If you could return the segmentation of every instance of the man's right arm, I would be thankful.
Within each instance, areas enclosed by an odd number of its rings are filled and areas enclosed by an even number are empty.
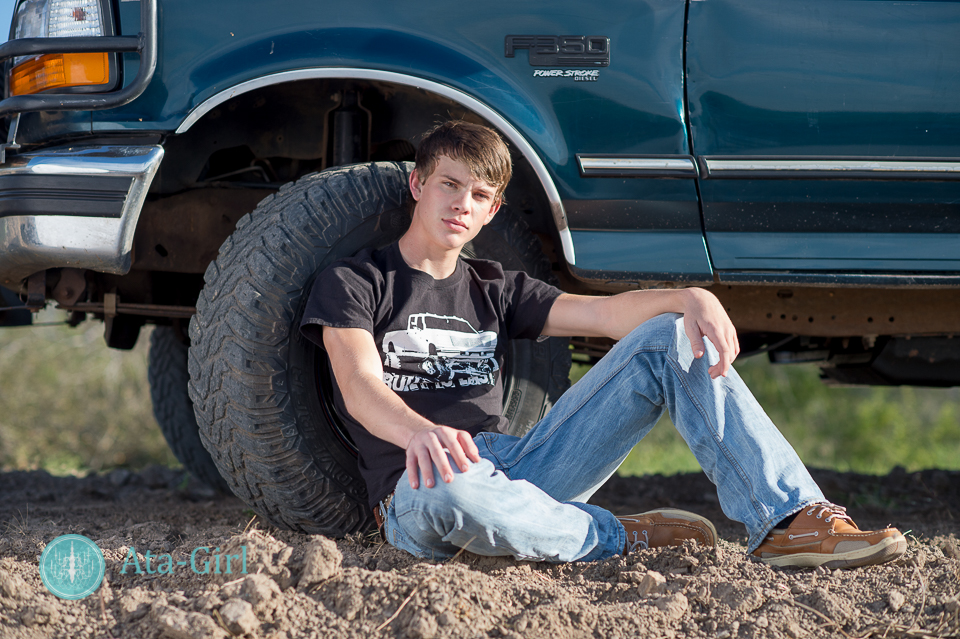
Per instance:
[[[433,471],[431,462],[437,466],[444,482],[452,482],[454,476],[445,450],[449,451],[455,463],[465,472],[470,461],[480,461],[477,447],[468,432],[432,423],[408,407],[398,395],[384,384],[382,362],[372,335],[366,330],[359,328],[335,328],[324,326],[322,334],[324,346],[328,354],[336,381],[344,399],[349,414],[375,436],[406,450],[406,466],[411,488],[418,489],[418,467],[427,487],[433,487]]]

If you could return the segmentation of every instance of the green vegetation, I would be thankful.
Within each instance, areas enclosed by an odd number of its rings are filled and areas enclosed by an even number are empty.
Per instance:
[[[42,468],[56,474],[102,470],[118,466],[140,468],[153,463],[172,465],[177,463],[167,447],[153,417],[146,375],[148,334],[144,331],[135,349],[128,352],[109,349],[104,344],[102,322],[88,322],[75,329],[63,326],[0,328],[0,467],[5,470]],[[48,311],[41,314],[37,322],[61,321],[64,313]]]
[[[104,347],[101,322],[88,322],[75,329],[53,326],[0,329],[0,469],[44,469],[57,474],[103,470],[119,466],[137,469],[152,464],[177,465],[154,422],[146,377],[148,328],[133,351],[123,352]],[[911,470],[929,468],[960,469],[960,389],[899,388],[831,388],[820,383],[816,365],[772,366],[762,355],[736,363],[739,372],[804,461],[810,466],[884,474],[897,464]],[[625,474],[673,473],[698,470],[698,465],[666,416],[631,454],[620,471]],[[62,319],[61,313],[45,312],[37,321],[46,322]],[[570,377],[578,380],[589,367],[576,363]]]

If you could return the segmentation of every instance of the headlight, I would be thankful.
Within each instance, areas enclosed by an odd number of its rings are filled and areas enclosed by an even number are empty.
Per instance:
[[[110,56],[106,53],[68,53],[64,54],[47,54],[26,58],[15,59],[10,75],[9,87],[11,95],[22,95],[38,93],[46,90],[73,87],[91,87],[94,91],[104,87],[98,86],[110,83]],[[99,0],[23,0],[16,9],[11,29],[14,38],[94,37],[112,34],[112,25]]]
[[[24,0],[17,8],[13,21],[14,38],[90,36],[101,36],[106,35],[103,28],[104,22],[100,0]]]

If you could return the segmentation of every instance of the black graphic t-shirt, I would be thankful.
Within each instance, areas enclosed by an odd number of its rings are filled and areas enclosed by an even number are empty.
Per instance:
[[[502,416],[502,388],[501,371],[508,340],[539,338],[552,304],[561,291],[522,272],[504,271],[498,262],[460,258],[454,273],[441,281],[406,264],[396,243],[379,250],[366,249],[352,258],[338,260],[319,275],[310,294],[301,327],[303,334],[322,348],[321,326],[365,329],[372,334],[382,359],[385,383],[414,411],[435,423],[465,430],[474,435],[485,430],[504,430],[507,422]],[[360,452],[359,466],[373,506],[393,490],[405,467],[405,450],[370,434],[362,425],[350,418],[339,390],[335,385],[335,404]]]

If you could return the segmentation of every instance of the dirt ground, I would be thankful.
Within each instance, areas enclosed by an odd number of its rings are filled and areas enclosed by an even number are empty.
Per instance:
[[[43,472],[0,473],[0,637],[265,637],[281,639],[299,637],[519,638],[734,637],[960,637],[960,472],[928,471],[874,477],[823,471],[813,473],[829,498],[847,506],[862,528],[895,524],[908,534],[907,555],[885,566],[843,571],[771,568],[745,555],[743,528],[722,516],[712,485],[701,475],[613,478],[593,501],[623,515],[668,505],[698,511],[714,519],[723,540],[716,550],[690,546],[641,552],[594,563],[553,566],[479,557],[466,553],[444,564],[417,560],[370,537],[356,536],[340,541],[270,529],[234,498],[218,498],[177,471],[156,467],[135,475],[123,470],[83,478],[51,476]],[[107,558],[106,581],[97,593],[80,601],[62,601],[45,590],[38,573],[38,557],[48,542],[70,532],[95,539]],[[246,546],[248,573],[214,574],[198,574],[175,563],[188,560],[194,548],[207,547],[199,558],[238,554]],[[165,574],[145,571],[145,553],[172,555],[174,570]],[[131,548],[137,552],[141,575],[133,567]]]

